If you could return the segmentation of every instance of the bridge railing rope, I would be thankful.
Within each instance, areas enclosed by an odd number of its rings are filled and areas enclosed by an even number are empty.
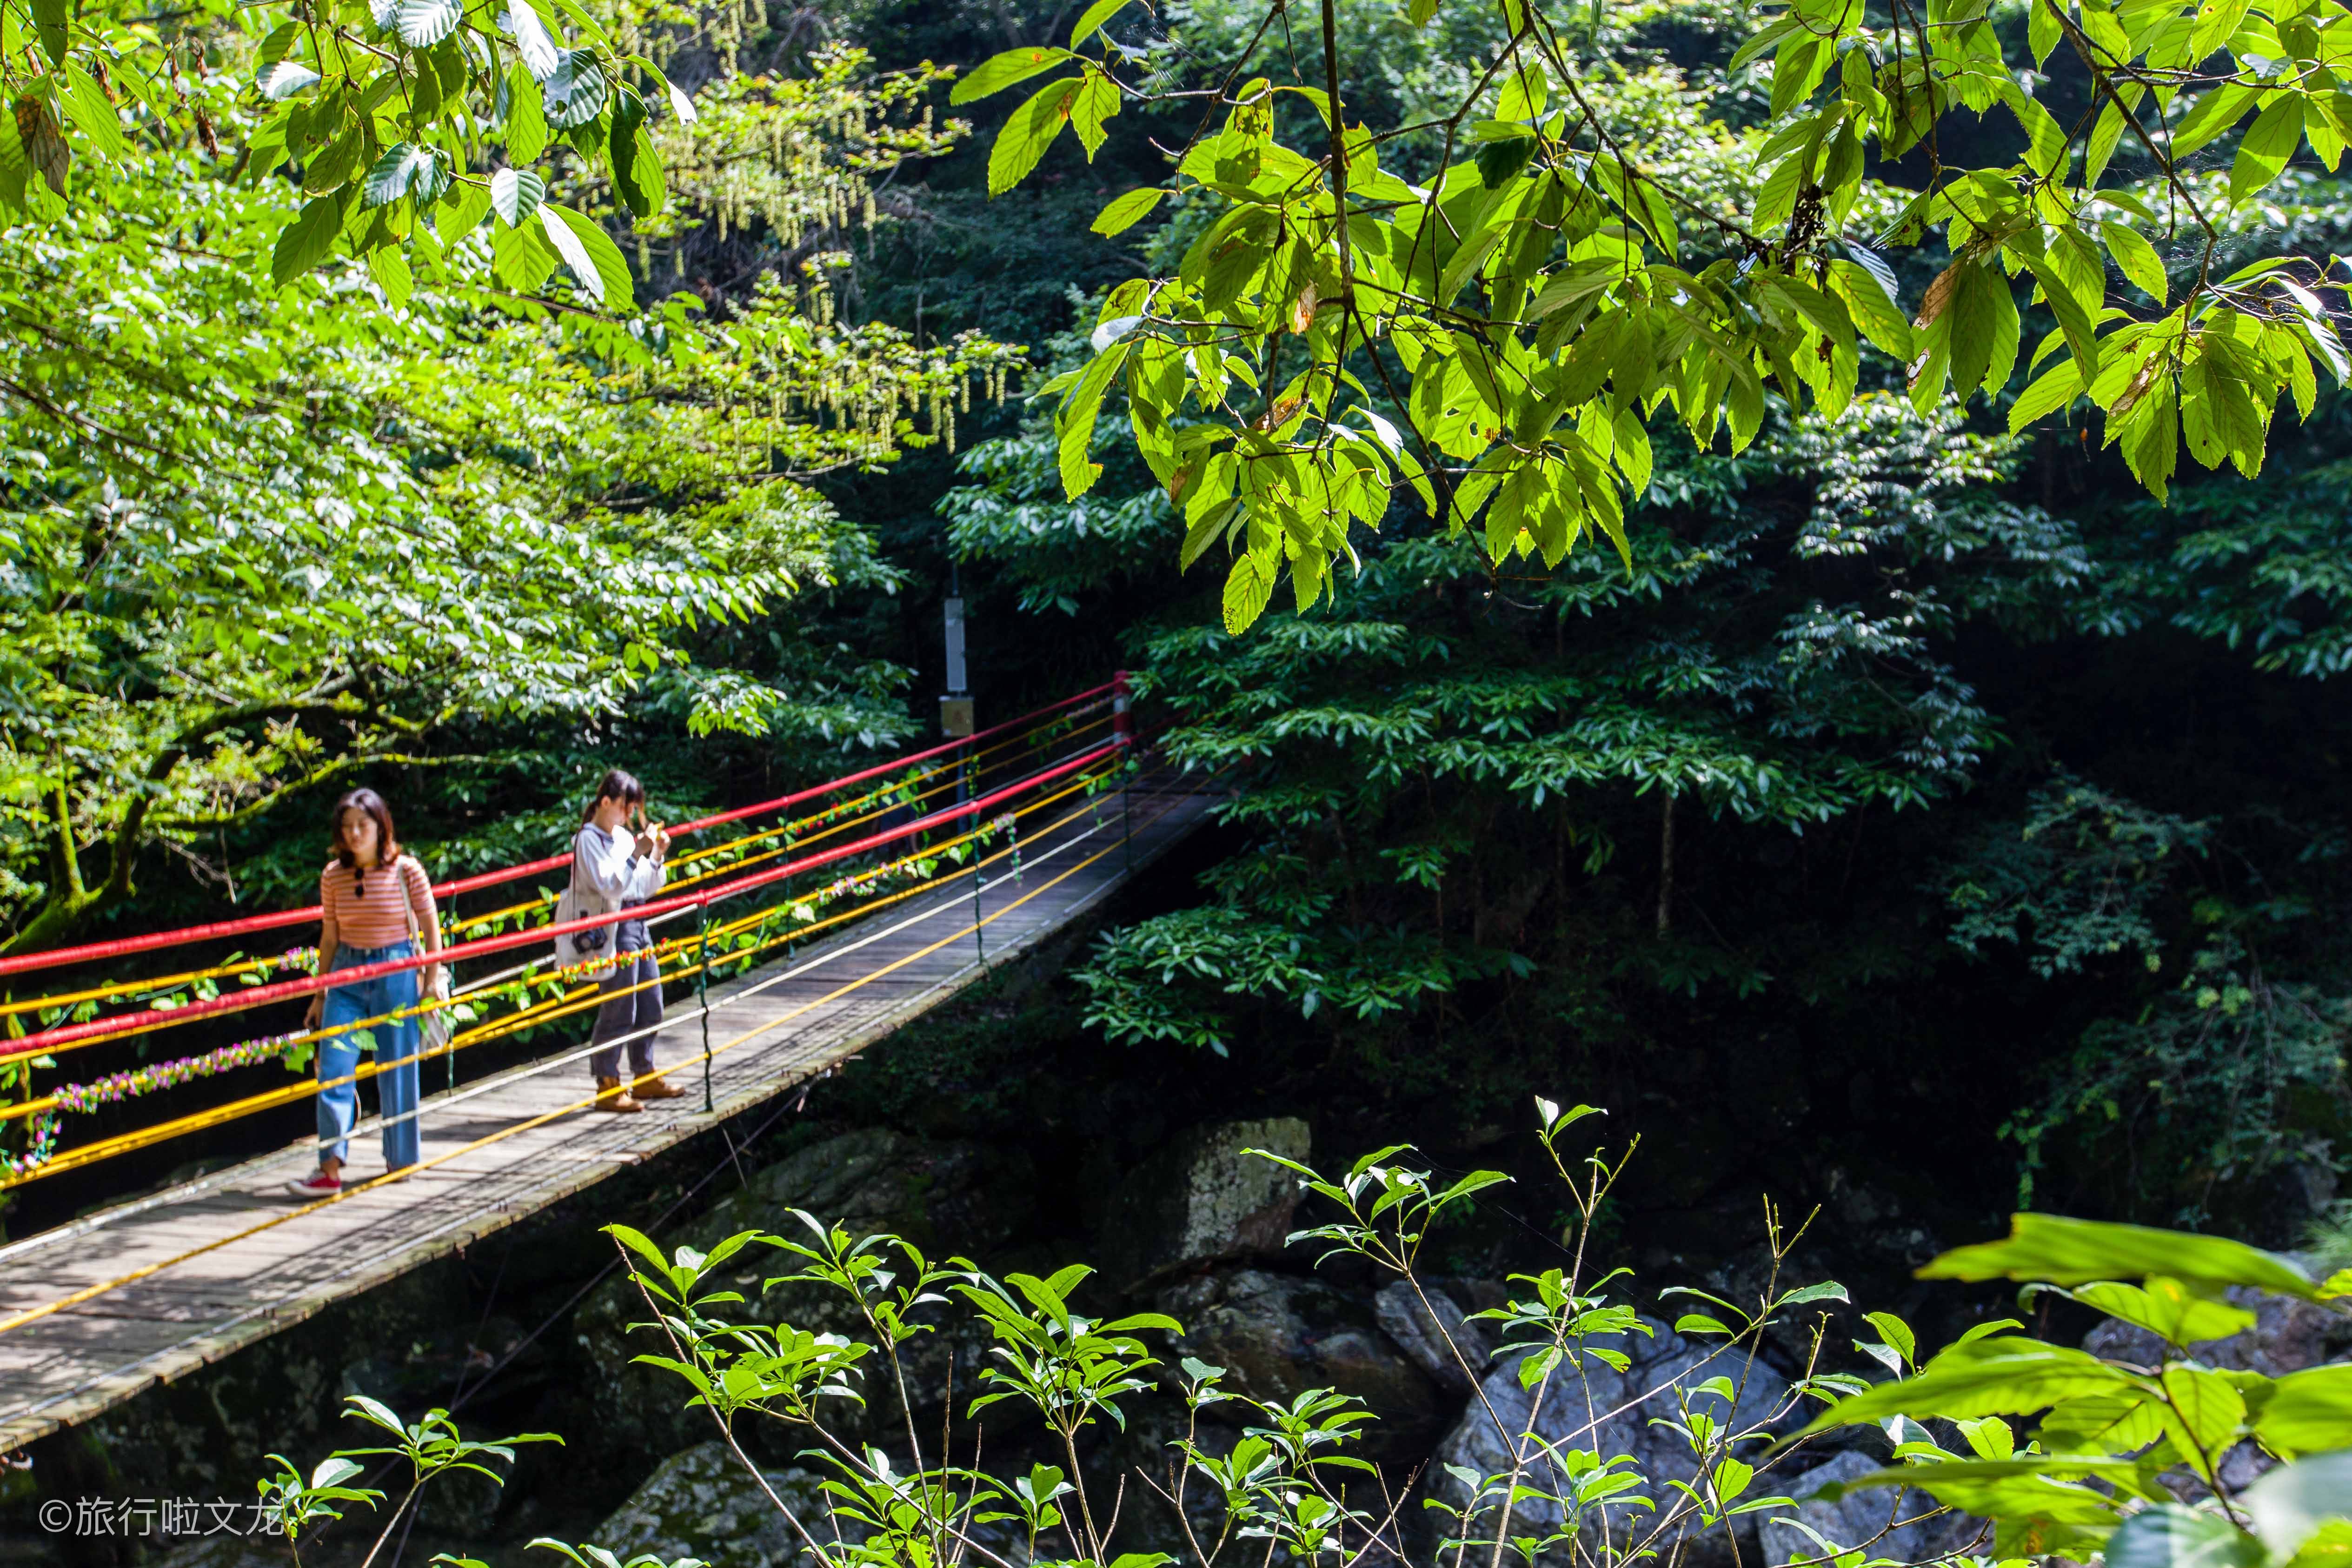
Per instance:
[[[628,916],[666,929],[654,948],[660,977],[629,989],[721,978],[932,889],[1021,868],[1020,840],[1065,830],[1092,812],[1101,832],[1104,799],[1137,764],[1123,676],[990,729],[810,787],[680,825],[677,838],[761,817],[772,824],[673,856],[675,882]],[[80,1052],[280,1004],[296,1003],[329,988],[443,962],[457,978],[448,998],[336,1026],[271,1034],[84,1080],[58,1082],[0,1109],[0,1189],[74,1171],[307,1100],[325,1086],[310,1077],[62,1148],[63,1119],[268,1062],[301,1062],[327,1037],[447,1011],[450,1031],[421,1055],[448,1060],[449,1090],[409,1114],[430,1115],[457,1100],[457,1053],[550,1027],[607,1001],[592,966],[556,967],[553,937],[617,924],[620,913],[552,923],[552,891],[463,918],[446,906],[456,896],[568,868],[566,854],[442,882],[444,951],[312,976],[315,949],[257,957],[236,952],[161,977],[106,983],[0,1005],[0,1017],[16,1037],[0,1041],[0,1058],[70,1074]],[[0,960],[1,976],[221,943],[319,920],[315,906]],[[341,1084],[377,1075],[379,1064],[365,1059]],[[586,1054],[583,1048],[533,1066],[535,1071]],[[1130,826],[1122,808],[1114,826],[1123,842]],[[28,1016],[46,1026],[25,1033]]]

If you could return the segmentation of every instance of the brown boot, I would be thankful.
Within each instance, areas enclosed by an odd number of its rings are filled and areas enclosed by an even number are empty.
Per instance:
[[[633,1093],[641,1101],[683,1098],[687,1091],[671,1085],[656,1073],[641,1078],[633,1089]]]
[[[639,1112],[645,1108],[624,1086],[622,1079],[616,1077],[599,1077],[596,1080],[597,1096],[594,1110],[612,1112]]]

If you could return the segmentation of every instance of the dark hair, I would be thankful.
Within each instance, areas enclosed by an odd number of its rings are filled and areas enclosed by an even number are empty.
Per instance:
[[[399,858],[402,851],[395,834],[392,815],[383,797],[373,790],[362,786],[348,792],[336,803],[331,819],[331,851],[338,863],[348,868],[357,865],[344,839],[343,827],[346,813],[356,810],[366,814],[374,823],[379,832],[378,865],[388,867]]]
[[[612,769],[604,774],[583,811],[583,823],[593,820],[598,805],[606,798],[619,799],[632,805],[642,805],[646,799],[645,790],[635,775],[619,769]]]

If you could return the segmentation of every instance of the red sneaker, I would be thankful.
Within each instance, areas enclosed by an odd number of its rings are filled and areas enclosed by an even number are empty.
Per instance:
[[[343,1184],[338,1176],[327,1174],[321,1170],[316,1170],[307,1177],[288,1183],[288,1190],[294,1194],[305,1198],[322,1198],[336,1195],[341,1191]]]

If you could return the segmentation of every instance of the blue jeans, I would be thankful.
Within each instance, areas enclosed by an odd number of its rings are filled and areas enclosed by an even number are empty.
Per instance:
[[[383,1141],[387,1168],[395,1170],[419,1162],[421,1137],[415,1115],[420,1098],[420,1018],[412,1016],[331,1037],[320,1044],[317,1058],[318,1078],[323,1086],[317,1098],[317,1122],[322,1157],[348,1160],[348,1137],[357,1117],[357,1083],[350,1080],[368,1040],[382,1070],[374,1077],[383,1118]],[[419,999],[419,971],[408,970],[333,988],[325,993],[322,1025],[329,1029],[415,1006]],[[376,949],[339,948],[332,967],[335,971],[413,956],[415,945],[406,940]]]

